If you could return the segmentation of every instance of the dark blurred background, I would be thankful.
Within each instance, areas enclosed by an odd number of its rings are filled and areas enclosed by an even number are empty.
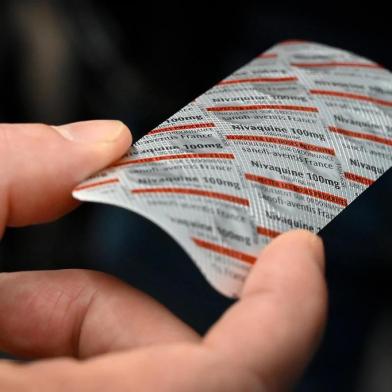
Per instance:
[[[1,0],[0,8],[0,122],[42,122],[57,124],[93,118],[116,118],[125,122],[133,131],[136,140],[219,80],[280,40],[296,38],[318,41],[356,52],[392,69],[391,32],[388,11],[374,2],[363,8],[359,3],[351,9],[343,9],[343,3],[315,2],[305,6],[297,2],[288,3],[242,2],[235,6],[219,3],[188,2],[179,7],[138,2],[133,6],[129,2],[77,0],[58,1],[52,0]],[[392,199],[392,172],[390,171],[322,231],[327,253],[327,275],[330,292],[330,316],[324,340],[309,369],[297,387],[296,391],[392,391],[392,300],[391,293],[392,267],[392,209],[389,203]],[[113,274],[153,295],[200,332],[204,332],[232,302],[211,289],[182,250],[162,231],[142,218],[122,209],[92,204],[83,206],[76,211],[52,224],[8,230],[0,244],[0,265],[3,271],[51,268],[93,268]],[[146,247],[146,238],[153,238]]]

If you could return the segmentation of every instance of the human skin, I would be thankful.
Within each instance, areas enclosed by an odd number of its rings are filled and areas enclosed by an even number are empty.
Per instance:
[[[261,252],[246,281],[239,300],[224,313],[205,335],[201,336],[151,297],[108,275],[88,270],[70,270],[0,273],[0,349],[21,357],[37,360],[21,363],[5,360],[0,361],[0,391],[84,391],[182,391],[283,391],[291,389],[311,358],[320,340],[326,319],[327,293],[324,277],[324,254],[321,238],[302,230],[280,235]],[[131,134],[125,125],[117,121],[102,120],[76,123],[56,127],[40,124],[0,124],[0,238],[7,226],[17,227],[51,221],[67,213],[79,204],[71,196],[72,189],[81,181],[122,156],[131,143]]]

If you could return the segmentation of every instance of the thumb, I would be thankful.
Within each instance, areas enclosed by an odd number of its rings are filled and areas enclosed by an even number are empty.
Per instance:
[[[62,215],[78,204],[72,199],[71,191],[79,182],[106,166],[123,155],[131,143],[131,135],[127,127],[121,121],[105,120],[80,122],[59,126],[50,126],[42,124],[0,124],[0,238],[6,226],[17,226],[48,221]]]

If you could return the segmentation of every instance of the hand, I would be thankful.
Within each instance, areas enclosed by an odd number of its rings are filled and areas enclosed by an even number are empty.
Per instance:
[[[323,272],[323,247],[319,237],[305,231],[296,231],[279,236],[263,251],[248,277],[240,299],[211,328],[203,338],[153,299],[116,279],[98,272],[76,270],[0,273],[0,349],[23,357],[40,359],[26,364],[0,361],[0,391],[114,391],[226,391],[279,391],[289,389],[300,375],[318,344],[324,326],[327,298]],[[96,121],[71,124],[63,127],[52,127],[40,124],[26,125],[0,125],[0,237],[6,226],[19,226],[49,221],[62,215],[78,204],[71,196],[71,190],[82,180],[122,156],[131,143],[130,131],[120,122]]]

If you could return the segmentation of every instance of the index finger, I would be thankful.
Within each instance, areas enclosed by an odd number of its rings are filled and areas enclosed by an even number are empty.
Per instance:
[[[276,239],[263,251],[245,283],[241,299],[225,313],[219,321],[213,326],[204,339],[204,343],[251,370],[272,390],[282,390],[300,375],[318,345],[326,319],[327,293],[325,281],[323,276],[324,266],[324,256],[321,238],[302,230],[283,234]]]

